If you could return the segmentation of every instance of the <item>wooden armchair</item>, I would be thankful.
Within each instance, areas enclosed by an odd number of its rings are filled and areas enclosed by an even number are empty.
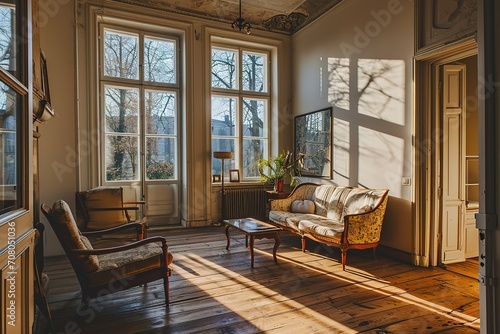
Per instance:
[[[48,220],[64,250],[78,278],[82,293],[82,301],[88,304],[91,298],[95,298],[102,295],[124,290],[156,280],[163,279],[165,302],[168,308],[169,300],[169,277],[171,273],[169,266],[172,261],[172,256],[168,251],[167,239],[158,236],[148,238],[117,247],[94,249],[89,241],[79,230],[68,205],[64,200],[57,200],[51,209],[47,204],[42,204],[41,209],[43,213]],[[114,289],[109,289],[110,285]]]
[[[138,205],[144,205],[145,201],[123,201],[123,187],[99,187],[84,191],[77,191],[75,195],[77,223],[80,230],[86,232],[86,236],[90,237],[95,236],[101,236],[101,231],[104,229],[114,228],[126,225],[126,229],[135,229],[137,233],[137,241],[145,237],[147,226],[146,218],[139,219],[137,213],[140,209]]]

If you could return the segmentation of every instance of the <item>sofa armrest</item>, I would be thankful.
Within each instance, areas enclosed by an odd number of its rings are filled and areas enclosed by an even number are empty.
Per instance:
[[[270,200],[270,211],[281,211],[290,212],[292,202],[296,200],[302,200],[307,199],[312,200],[314,192],[318,184],[308,183],[304,183],[298,185],[287,198],[281,199],[276,199]]]
[[[350,244],[366,244],[379,242],[382,228],[383,219],[385,214],[388,196],[385,196],[382,202],[374,209],[364,213],[350,214],[344,216],[344,233],[343,242]]]

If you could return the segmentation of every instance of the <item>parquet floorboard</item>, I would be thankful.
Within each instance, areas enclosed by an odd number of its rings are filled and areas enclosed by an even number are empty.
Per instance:
[[[161,280],[111,295],[93,301],[88,309],[80,305],[79,284],[65,256],[45,259],[45,272],[50,278],[49,302],[57,332],[104,333],[277,333],[479,333],[479,286],[473,274],[466,275],[441,268],[421,268],[379,255],[374,261],[371,251],[349,251],[346,271],[342,271],[339,251],[309,241],[305,254],[300,249],[300,238],[283,232],[281,244],[278,250],[278,263],[274,262],[272,255],[274,240],[256,240],[254,268],[250,268],[250,253],[245,247],[245,236],[232,231],[230,249],[226,250],[226,238],[221,228],[209,227],[192,229],[177,229],[149,232],[167,236],[170,250],[174,256],[173,273],[170,282],[171,303],[167,310],[164,305]]]

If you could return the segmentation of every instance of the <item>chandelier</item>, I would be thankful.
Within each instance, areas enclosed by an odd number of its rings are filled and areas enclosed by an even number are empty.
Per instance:
[[[250,34],[251,25],[242,18],[242,0],[239,0],[239,16],[231,25],[232,29],[234,30],[238,29],[241,33],[242,29],[244,32],[245,30],[247,34]]]

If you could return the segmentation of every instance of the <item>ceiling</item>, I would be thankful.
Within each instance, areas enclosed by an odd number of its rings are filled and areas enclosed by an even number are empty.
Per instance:
[[[288,34],[292,34],[296,32],[342,1],[343,0],[242,0],[242,18],[251,25],[251,29],[269,30]],[[177,13],[213,20],[219,22],[227,22],[229,27],[233,21],[239,17],[239,0],[113,0],[120,2]]]

